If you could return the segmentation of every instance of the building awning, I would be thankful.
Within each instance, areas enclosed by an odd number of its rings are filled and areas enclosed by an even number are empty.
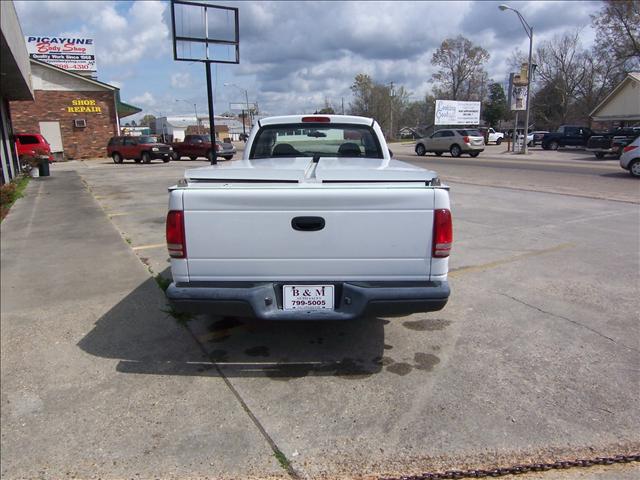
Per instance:
[[[132,105],[125,103],[120,100],[120,93],[118,89],[116,105],[117,107],[117,113],[119,118],[122,118],[133,115],[142,111],[142,109]]]

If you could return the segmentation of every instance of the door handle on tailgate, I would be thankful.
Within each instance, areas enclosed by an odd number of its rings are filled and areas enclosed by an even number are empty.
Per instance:
[[[296,217],[291,220],[291,225],[294,230],[303,231],[318,231],[323,229],[325,225],[325,221],[323,217],[305,216]]]

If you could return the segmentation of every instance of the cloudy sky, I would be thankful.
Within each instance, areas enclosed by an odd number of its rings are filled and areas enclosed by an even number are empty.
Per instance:
[[[212,67],[216,115],[229,110],[229,102],[244,102],[244,89],[248,90],[249,102],[257,102],[262,112],[270,114],[308,113],[323,107],[326,98],[338,108],[343,97],[346,108],[351,97],[350,87],[356,74],[367,73],[377,82],[404,85],[416,100],[431,89],[430,77],[434,70],[430,63],[431,57],[443,39],[461,34],[487,49],[491,56],[487,69],[492,79],[503,83],[508,76],[508,61],[514,49],[528,50],[528,39],[515,13],[498,9],[499,2],[486,1],[364,2],[208,2],[239,8],[240,40],[240,65],[217,64]],[[120,87],[122,99],[156,115],[192,113],[195,102],[199,114],[206,112],[207,98],[204,65],[197,62],[174,62],[172,53],[170,3],[163,1],[19,1],[15,2],[24,35],[38,36],[83,36],[95,39],[98,79]],[[590,25],[590,15],[600,10],[601,2],[553,1],[508,2],[520,11],[534,29],[534,42],[551,39],[556,35],[581,27],[583,45],[589,46],[595,37]],[[224,86],[231,82],[239,87]]]

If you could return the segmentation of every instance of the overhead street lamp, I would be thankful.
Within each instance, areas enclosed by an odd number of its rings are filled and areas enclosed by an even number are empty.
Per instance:
[[[190,105],[193,105],[194,109],[194,112],[196,120],[196,125],[198,130],[198,134],[200,134],[201,133],[200,128],[200,124],[198,120],[197,108],[197,104],[195,103],[192,104],[192,103],[186,100],[182,99],[177,99],[174,101],[179,102],[177,101],[182,101]]]
[[[511,10],[517,14],[522,25],[530,40],[529,50],[528,65],[527,91],[526,110],[525,121],[524,142],[523,153],[528,154],[528,144],[527,139],[529,126],[530,108],[530,87],[532,79],[532,56],[533,34],[533,28],[528,24],[519,11],[505,4],[502,4],[497,7],[502,11]],[[514,130],[518,130],[516,125]]]
[[[245,100],[247,111],[246,109],[246,114],[250,116],[251,123],[251,127],[253,127],[252,118],[252,116],[250,114],[249,104],[248,97],[248,91],[245,89],[239,86],[234,83],[224,83],[224,86],[232,86],[244,92],[245,96]],[[243,119],[243,125],[244,123],[244,117]]]

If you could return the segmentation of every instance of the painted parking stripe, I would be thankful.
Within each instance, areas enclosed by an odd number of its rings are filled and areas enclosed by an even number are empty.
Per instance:
[[[448,276],[451,277],[456,277],[466,273],[473,273],[482,271],[518,261],[523,259],[556,252],[568,248],[576,247],[576,243],[564,243],[551,248],[524,253],[507,258],[483,264],[467,266],[453,269],[449,271]]]
[[[166,243],[163,243],[159,244],[155,244],[145,245],[133,247],[132,248],[133,251],[152,249],[161,247],[166,248]]]

